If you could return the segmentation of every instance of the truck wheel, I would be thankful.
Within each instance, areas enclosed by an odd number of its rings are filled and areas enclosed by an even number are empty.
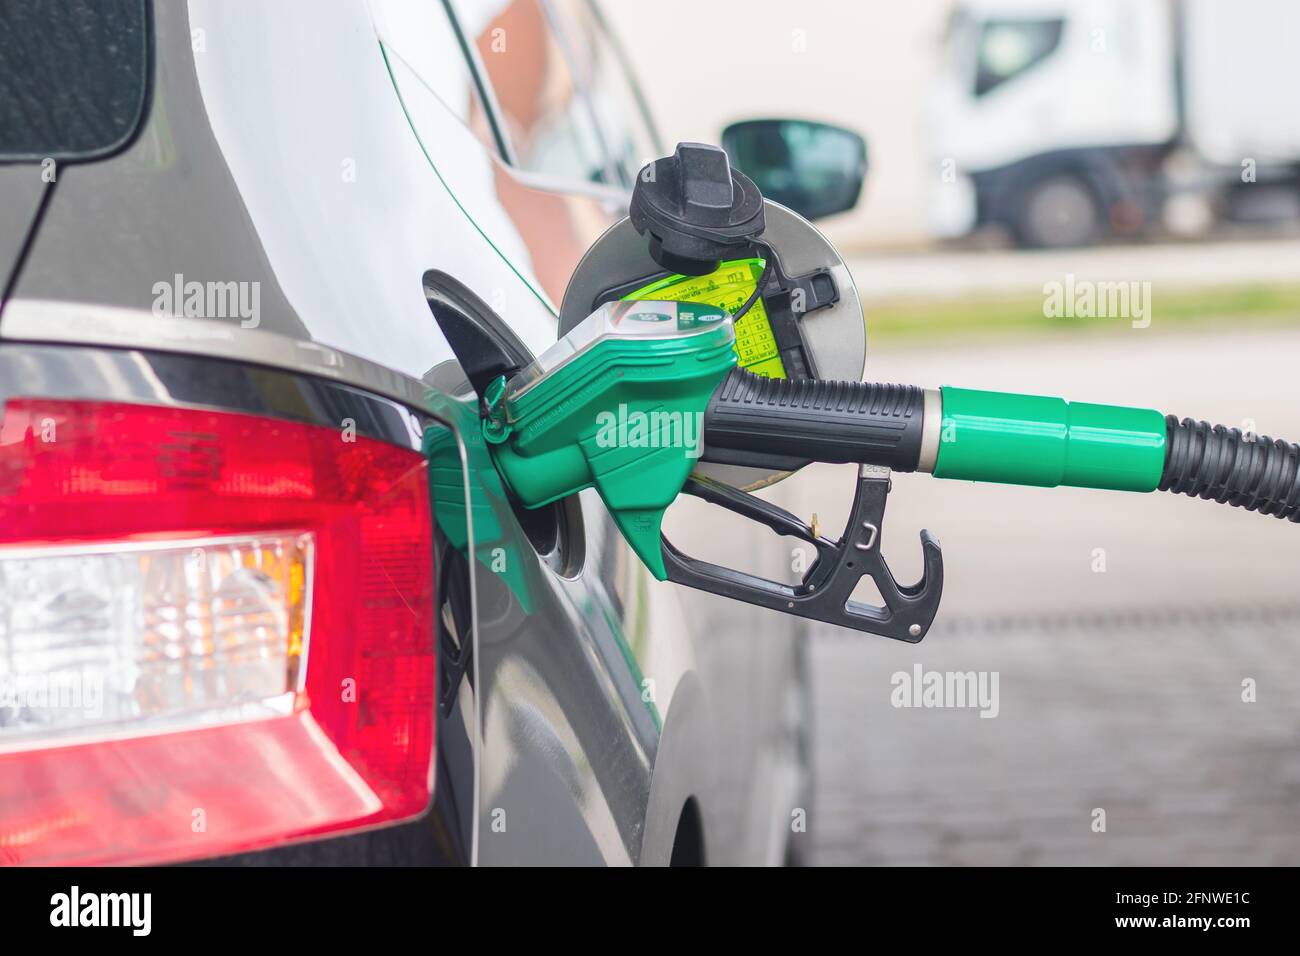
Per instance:
[[[1090,245],[1096,242],[1102,233],[1103,213],[1093,192],[1083,180],[1074,174],[1062,174],[1045,178],[1031,185],[1022,200],[1015,225],[1017,237],[1021,245],[1036,248],[1060,248]]]

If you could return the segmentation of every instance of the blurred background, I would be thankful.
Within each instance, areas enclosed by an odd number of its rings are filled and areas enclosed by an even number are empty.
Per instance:
[[[849,260],[868,320],[868,379],[1006,389],[1150,407],[1278,436],[1300,433],[1294,386],[1300,340],[1300,6],[1286,0],[981,0],[886,3],[662,0],[658,4],[605,3],[604,9],[640,79],[663,141],[718,141],[729,122],[760,117],[811,119],[853,130],[866,138],[867,180],[856,208],[817,221]],[[946,592],[939,620],[924,643],[914,647],[828,629],[812,642],[817,788],[808,823],[818,863],[1300,864],[1300,539],[1289,524],[1164,496],[975,486],[897,475],[885,552],[901,580],[920,575],[919,528],[931,528],[945,544]],[[969,710],[897,709],[890,704],[891,675],[917,666],[936,671],[998,671],[1001,702],[996,720]],[[817,465],[766,493],[795,512],[837,529],[847,516],[853,471]],[[1048,294],[1081,283],[1132,283],[1145,294],[1142,314],[1061,314]]]

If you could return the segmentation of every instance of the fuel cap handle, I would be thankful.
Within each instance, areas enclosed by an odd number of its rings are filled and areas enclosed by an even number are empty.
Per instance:
[[[751,243],[765,228],[762,195],[751,179],[730,166],[726,152],[717,146],[695,143],[679,143],[673,155],[651,162],[638,173],[628,214],[637,233],[648,236],[650,254],[656,263],[671,272],[686,275],[706,275],[718,269],[721,259],[735,257],[739,249]]]

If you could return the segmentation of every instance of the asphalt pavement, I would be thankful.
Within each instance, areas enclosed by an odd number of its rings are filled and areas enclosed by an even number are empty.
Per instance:
[[[1169,495],[998,487],[897,475],[885,523],[884,551],[901,581],[920,575],[919,528],[934,530],[944,547],[946,586],[938,623],[916,647],[826,627],[813,638],[816,798],[807,821],[816,863],[1300,864],[1300,527],[1210,502]],[[869,356],[868,379],[1038,392],[1085,400],[1147,406],[1300,440],[1300,401],[1294,401],[1300,330],[1223,327],[1215,331],[1161,331],[1158,316],[1149,330],[1119,326],[1113,335],[880,349]],[[853,469],[815,465],[767,493],[790,509],[838,529],[848,511]],[[898,691],[930,673],[998,675],[996,716],[984,718],[975,707],[899,707]]]

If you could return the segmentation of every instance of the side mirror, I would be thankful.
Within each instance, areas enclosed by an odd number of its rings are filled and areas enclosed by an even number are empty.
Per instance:
[[[764,119],[738,122],[725,128],[721,140],[733,166],[753,179],[765,197],[790,208],[811,221],[851,209],[859,198],[867,167],[866,143],[861,136],[847,129],[823,123],[785,119]]]

